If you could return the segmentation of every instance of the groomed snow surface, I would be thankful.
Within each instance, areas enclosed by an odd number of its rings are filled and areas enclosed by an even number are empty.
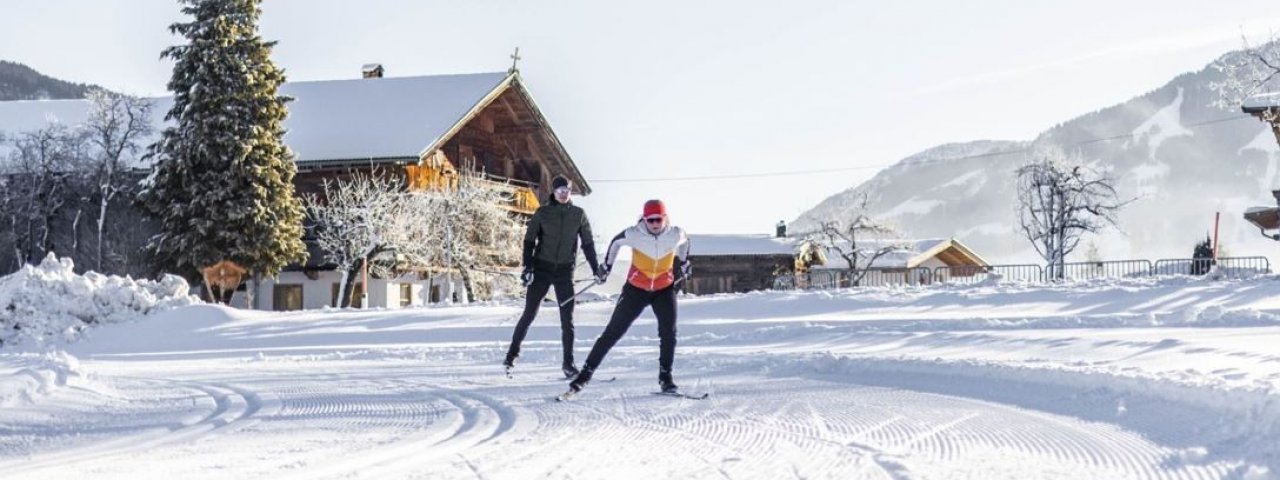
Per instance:
[[[1280,276],[1243,279],[1165,278],[1036,286],[995,282],[980,285],[814,292],[770,292],[681,298],[676,380],[687,392],[712,394],[702,401],[656,396],[656,322],[646,313],[596,372],[599,379],[569,403],[551,400],[566,388],[559,372],[559,328],[553,304],[544,304],[511,380],[499,368],[519,306],[496,304],[376,311],[247,312],[206,305],[183,306],[85,330],[78,340],[8,344],[0,355],[0,475],[7,479],[128,478],[520,478],[935,478],[1176,478],[1275,479],[1280,460]],[[581,362],[613,309],[609,300],[579,304],[577,355]]]

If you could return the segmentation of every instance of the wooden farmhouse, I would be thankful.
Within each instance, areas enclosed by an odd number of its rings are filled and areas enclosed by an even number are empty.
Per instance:
[[[410,189],[441,189],[455,187],[459,169],[469,168],[508,193],[505,207],[515,215],[530,216],[548,195],[551,179],[560,174],[572,180],[577,195],[589,195],[591,188],[542,114],[517,72],[387,78],[379,77],[380,65],[364,66],[364,79],[290,83],[282,86],[281,92],[292,97],[285,141],[297,155],[299,193],[318,193],[324,180],[376,168],[405,176]],[[266,309],[316,308],[335,304],[341,273],[323,262],[321,253],[313,249],[309,263],[292,268],[262,286],[260,306]],[[407,306],[460,299],[460,285],[446,272],[427,277],[415,273],[399,279],[369,279],[368,306],[381,307]],[[353,293],[359,298],[365,286],[358,284]]]
[[[384,78],[381,64],[363,65],[360,77],[346,80],[291,82],[281,86],[280,93],[291,97],[284,141],[294,153],[298,172],[295,182],[299,194],[318,193],[325,179],[338,179],[357,171],[378,171],[402,176],[411,190],[454,187],[460,169],[470,169],[507,192],[503,206],[516,216],[529,216],[548,195],[551,179],[560,174],[572,180],[576,195],[590,195],[590,187],[537,105],[517,71],[490,73]],[[277,278],[262,282],[257,293],[259,309],[289,310],[336,305],[340,275],[313,246],[308,264],[290,266]],[[418,272],[401,278],[368,279],[367,302],[370,307],[398,307],[458,299],[460,284],[446,272],[431,273]],[[0,130],[14,132],[43,128],[50,120],[76,126],[84,121],[91,107],[86,100],[0,102]],[[154,98],[152,122],[159,133],[173,101],[168,97]],[[242,291],[232,305],[245,305]]]

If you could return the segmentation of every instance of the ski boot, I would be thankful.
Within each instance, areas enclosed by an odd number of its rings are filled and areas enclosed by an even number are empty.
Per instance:
[[[505,359],[502,364],[504,368],[504,373],[508,378],[512,378],[512,373],[514,366],[515,357],[508,355]]]
[[[594,372],[593,369],[591,369],[584,367],[569,385],[570,390],[576,393],[576,392],[580,391],[590,382]]]
[[[574,365],[570,364],[566,364],[562,366],[562,371],[566,379],[573,379],[579,375],[580,371]]]
[[[678,387],[673,381],[671,372],[667,371],[660,371],[658,378],[659,378],[660,389],[662,393],[671,394],[679,393]]]

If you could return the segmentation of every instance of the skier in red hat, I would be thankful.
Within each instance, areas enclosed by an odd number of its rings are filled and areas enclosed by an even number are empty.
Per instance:
[[[621,295],[609,322],[595,343],[580,372],[570,385],[568,396],[580,391],[590,380],[605,356],[643,311],[647,307],[651,308],[657,319],[660,342],[659,369],[659,384],[663,393],[677,394],[678,388],[672,377],[672,367],[676,343],[677,287],[691,272],[688,258],[689,242],[682,228],[670,225],[664,204],[659,200],[649,200],[644,204],[642,218],[637,224],[624,230],[612,240],[596,281],[604,284],[620,249],[624,246],[632,247],[632,260]]]

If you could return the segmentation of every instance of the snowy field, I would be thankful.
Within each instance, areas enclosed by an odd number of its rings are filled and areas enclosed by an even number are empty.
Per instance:
[[[681,299],[676,380],[687,392],[709,392],[707,401],[656,397],[657,328],[650,314],[641,318],[597,372],[597,380],[570,403],[551,400],[566,387],[558,372],[559,334],[553,306],[543,306],[512,380],[499,367],[518,310],[514,303],[379,311],[247,312],[206,305],[184,306],[87,331],[79,341],[57,348],[9,344],[0,355],[0,473],[6,479],[131,478],[512,478],[867,478],[871,479],[1030,478],[1276,478],[1280,460],[1280,276],[1238,280],[1175,278],[1103,281],[1051,287],[1010,284],[820,292],[770,292]],[[578,361],[584,359],[613,305],[599,299],[578,306]]]

